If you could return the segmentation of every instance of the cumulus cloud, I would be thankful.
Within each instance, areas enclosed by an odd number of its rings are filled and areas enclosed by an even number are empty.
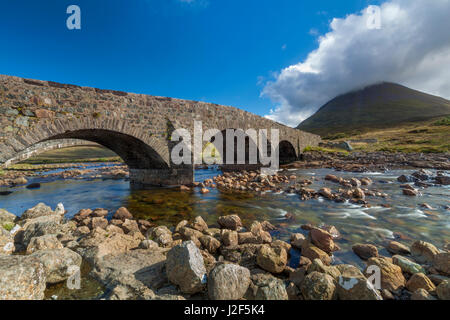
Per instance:
[[[356,14],[351,14],[343,18],[334,18],[330,24],[330,31],[318,38],[318,48],[310,53],[304,61],[281,70],[273,80],[266,82],[261,95],[270,98],[277,107],[265,117],[292,126],[296,126],[312,114],[326,102],[340,94],[382,81],[396,82],[428,93],[450,98],[450,35],[450,0],[390,0],[380,5],[380,29],[368,27],[368,21],[373,21],[373,11],[367,8]]]

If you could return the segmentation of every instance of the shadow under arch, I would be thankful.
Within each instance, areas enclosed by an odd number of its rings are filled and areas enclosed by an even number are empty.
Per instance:
[[[285,140],[279,142],[278,146],[277,151],[279,155],[279,160],[280,164],[285,164],[293,162],[297,160],[299,160],[298,159],[294,146],[289,141]]]
[[[168,169],[169,167],[162,157],[151,147],[147,144],[139,139],[130,135],[111,130],[99,129],[82,129],[71,131],[56,135],[44,140],[45,141],[64,139],[77,139],[94,142],[111,150],[121,157],[125,163],[131,169]]]
[[[260,152],[258,144],[258,131],[256,136],[252,137],[243,129],[228,128],[222,130],[214,136],[212,137],[210,141],[218,151],[222,160],[221,170],[226,171],[238,171],[243,169],[248,170],[255,170],[260,169],[262,165],[260,162]],[[231,157],[227,158],[227,146],[230,147],[230,141],[227,140],[227,130],[232,130],[236,133],[240,132],[243,136],[245,145],[243,147],[243,154],[239,154],[239,150],[238,146],[239,140],[238,136],[234,134],[234,141],[232,142],[233,152],[234,153]],[[269,139],[267,139],[267,155],[271,156],[271,144]],[[219,142],[216,137],[220,135],[222,138],[222,146]],[[244,163],[238,163],[239,158]],[[228,160],[232,160],[232,163],[228,163]]]

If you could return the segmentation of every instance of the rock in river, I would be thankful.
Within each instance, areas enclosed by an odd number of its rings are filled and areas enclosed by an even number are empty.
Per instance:
[[[435,255],[439,253],[439,251],[433,244],[423,241],[415,241],[411,247],[411,253],[415,260],[420,263],[433,263],[433,262]]]
[[[222,264],[215,267],[210,273],[208,279],[208,293],[210,298],[214,300],[237,300],[242,298],[248,289],[250,282],[250,271],[246,268],[233,264]]]
[[[372,257],[378,257],[378,252],[377,248],[373,245],[369,244],[357,244],[352,247],[353,252],[361,258],[361,259],[366,260]]]
[[[366,268],[365,272],[368,276],[373,274],[367,269],[372,266],[375,266],[379,268],[381,273],[381,288],[386,289],[392,291],[396,291],[396,290],[405,286],[406,281],[403,275],[400,267],[392,263],[392,259],[384,257],[375,257],[368,259],[367,264],[368,268]]]
[[[257,254],[257,263],[261,268],[272,273],[281,273],[285,269],[287,262],[287,254],[286,250],[280,247],[272,247],[266,244],[261,246]]]
[[[363,276],[339,276],[337,283],[337,295],[340,300],[383,300],[380,294],[374,287],[370,281]]]
[[[304,280],[301,285],[301,290],[303,297],[307,300],[331,300],[335,299],[336,295],[336,283],[334,279],[330,275],[317,272],[312,272],[306,276]]]
[[[139,249],[121,253],[107,255],[98,260],[90,274],[102,283],[109,289],[115,291],[116,295],[115,299],[155,299],[155,291],[159,289],[167,283],[167,277],[164,271],[166,257],[165,252],[168,249],[156,248],[149,249]]]
[[[204,289],[206,282],[206,270],[201,252],[200,251],[193,241],[187,241],[174,247],[167,253],[166,270],[169,281],[179,286],[182,292],[192,294],[202,291]]]
[[[392,258],[394,264],[398,265],[402,270],[404,272],[410,274],[421,273],[425,273],[425,272],[424,268],[420,265],[402,256],[398,255],[394,255]]]
[[[39,259],[44,266],[46,273],[46,281],[51,284],[60,282],[65,280],[71,276],[77,270],[72,268],[75,267],[80,268],[82,259],[80,255],[73,251],[67,248],[61,249],[51,249],[41,250],[34,253],[29,256],[31,257],[35,257]]]
[[[414,292],[418,289],[423,289],[430,292],[436,289],[435,285],[433,283],[425,274],[421,273],[416,273],[411,276],[411,278],[406,282],[406,287],[410,292]]]
[[[269,274],[257,274],[252,277],[252,282],[247,292],[245,297],[249,300],[288,300],[288,296],[285,285],[283,281]]]
[[[46,275],[44,267],[38,258],[29,256],[21,256],[17,255],[13,256],[4,256],[0,255],[0,300],[42,300],[44,297],[44,291],[46,287]]]
[[[232,230],[236,230],[243,226],[240,218],[236,215],[228,215],[226,216],[220,216],[218,219],[218,224],[223,228]]]
[[[56,235],[52,234],[47,234],[49,235],[45,235],[31,238],[27,248],[27,254],[31,254],[36,251],[47,249],[62,249],[63,247],[62,243],[57,239]]]
[[[433,265],[435,269],[444,274],[450,276],[450,252],[447,252],[443,253],[439,253],[434,256]]]

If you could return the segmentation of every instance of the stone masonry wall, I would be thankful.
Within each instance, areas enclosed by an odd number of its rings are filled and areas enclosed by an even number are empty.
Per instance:
[[[37,143],[54,138],[79,138],[72,135],[66,137],[67,133],[82,130],[104,129],[108,132],[118,132],[138,139],[153,149],[164,161],[168,167],[173,167],[170,163],[169,137],[173,129],[184,128],[193,133],[194,120],[203,121],[203,130],[214,128],[221,130],[229,128],[254,129],[266,129],[275,128],[280,130],[280,140],[289,141],[295,149],[298,156],[307,145],[315,146],[321,141],[319,136],[288,127],[270,120],[233,107],[226,107],[215,104],[101,89],[56,83],[51,81],[29,80],[16,77],[0,75],[0,164],[12,158],[18,153]],[[104,135],[96,138],[98,143],[102,143],[108,137]],[[114,149],[114,143],[110,141],[108,145]]]

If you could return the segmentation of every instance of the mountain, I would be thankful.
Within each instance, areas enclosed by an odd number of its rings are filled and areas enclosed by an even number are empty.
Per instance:
[[[447,115],[450,115],[450,101],[445,99],[408,88],[399,84],[383,82],[341,95],[333,99],[320,108],[315,114],[301,123],[297,128],[309,132],[315,133],[324,136],[331,134],[342,133],[351,133],[366,132],[372,129],[392,128],[400,124],[422,121]]]

